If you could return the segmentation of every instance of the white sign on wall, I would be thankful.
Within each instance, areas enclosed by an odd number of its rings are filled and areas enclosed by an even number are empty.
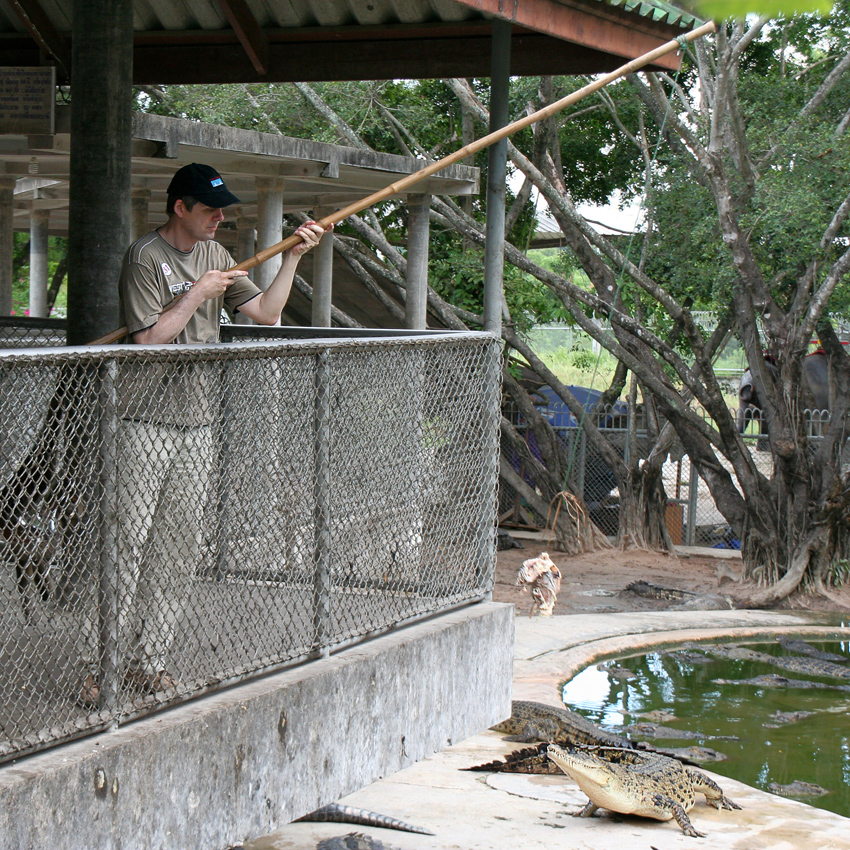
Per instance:
[[[54,133],[55,89],[55,67],[0,67],[0,134],[35,135]]]

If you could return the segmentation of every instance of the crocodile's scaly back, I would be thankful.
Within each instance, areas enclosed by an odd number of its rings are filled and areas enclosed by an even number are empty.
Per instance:
[[[561,772],[549,758],[546,751],[548,744],[542,743],[536,746],[516,750],[508,755],[502,760],[497,760],[463,769],[473,771],[500,772],[530,774],[557,774]]]
[[[511,718],[491,728],[510,736],[509,740],[528,743],[537,741],[554,743],[564,746],[582,745],[632,748],[636,745],[626,738],[603,730],[577,713],[565,708],[558,708],[540,703],[527,701],[513,701]]]

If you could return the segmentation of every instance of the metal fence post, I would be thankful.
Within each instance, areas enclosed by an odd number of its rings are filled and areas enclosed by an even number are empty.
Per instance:
[[[112,711],[117,707],[119,691],[118,601],[119,597],[119,559],[117,493],[117,452],[118,418],[116,387],[118,364],[115,359],[109,359],[100,366],[100,409],[99,432],[100,488],[99,521],[100,527],[100,547],[98,593],[98,632],[101,676],[100,687],[101,708]]]
[[[212,568],[212,575],[217,581],[221,581],[230,569],[228,545],[229,535],[225,532],[228,526],[231,483],[231,471],[229,462],[231,447],[231,398],[229,368],[230,361],[225,359],[218,374],[220,407],[217,412],[219,429],[214,474],[217,478],[215,485],[216,502],[215,511],[215,562]]]
[[[327,655],[328,625],[330,614],[331,575],[330,552],[330,513],[331,509],[330,464],[330,349],[324,349],[316,356],[314,419],[314,561],[313,606],[314,649],[319,650],[321,655]]]
[[[580,425],[575,432],[578,442],[576,470],[576,485],[579,493],[583,495],[585,490],[586,468],[586,436]]]
[[[492,589],[494,581],[493,570],[496,554],[495,543],[498,521],[498,499],[500,444],[500,422],[501,354],[498,342],[485,349],[485,356],[489,357],[488,372],[490,377],[492,390],[491,403],[486,407],[482,423],[482,429],[485,435],[491,435],[485,443],[487,475],[492,487],[492,496],[490,500],[482,500],[481,529],[479,539],[479,548],[476,572],[476,586],[479,588],[488,587],[483,596],[484,601],[492,601]]]
[[[689,546],[694,546],[696,534],[699,479],[696,467],[691,460],[689,464],[690,474],[689,473],[688,497],[688,514],[685,538],[685,544]]]

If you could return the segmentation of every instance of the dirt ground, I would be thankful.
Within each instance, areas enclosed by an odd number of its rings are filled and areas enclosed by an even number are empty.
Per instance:
[[[517,575],[524,561],[547,551],[562,574],[561,586],[553,614],[629,612],[662,610],[674,608],[709,609],[745,607],[740,602],[746,595],[747,588],[739,582],[742,565],[740,558],[729,558],[732,552],[719,550],[717,556],[706,556],[703,550],[673,557],[666,554],[634,550],[606,549],[574,556],[551,550],[540,540],[516,538],[523,548],[506,549],[498,552],[494,601],[515,603],[518,616],[527,616],[532,608],[532,596],[516,587]],[[847,612],[850,608],[850,588],[833,593],[833,599],[797,595],[777,607],[809,610]],[[642,581],[656,586],[685,592],[672,598],[657,598],[625,589],[632,583]]]

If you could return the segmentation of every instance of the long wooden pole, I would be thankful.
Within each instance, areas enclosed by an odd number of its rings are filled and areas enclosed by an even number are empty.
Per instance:
[[[474,141],[455,152],[399,180],[368,196],[317,221],[318,225],[325,228],[365,209],[401,193],[434,174],[527,127],[551,116],[620,78],[637,71],[661,57],[695,40],[716,30],[715,24],[710,22],[698,28],[682,35],[633,60],[565,97],[531,114]],[[293,247],[303,240],[294,234],[238,264],[230,270],[248,270]],[[124,326],[88,344],[92,345],[112,343],[124,337],[129,331]],[[164,308],[164,312],[174,306],[179,299],[179,295]]]

